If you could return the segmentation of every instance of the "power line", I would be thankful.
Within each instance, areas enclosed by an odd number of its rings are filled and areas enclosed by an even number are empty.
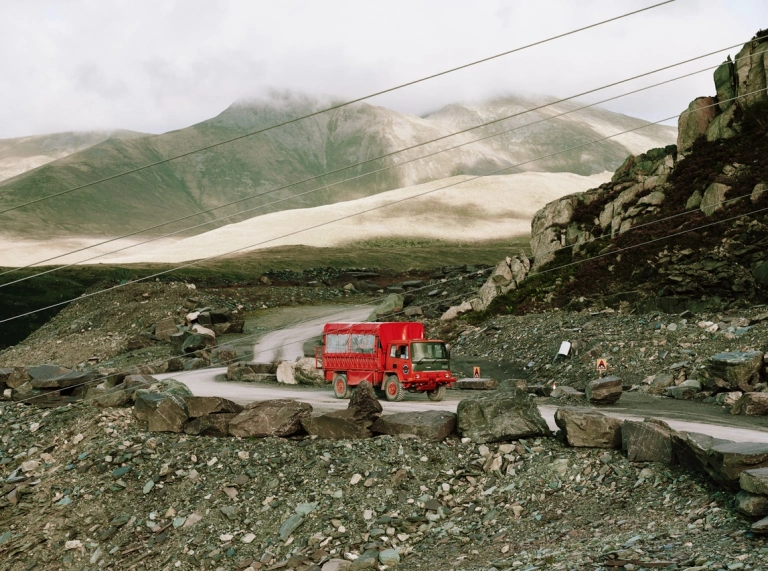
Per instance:
[[[666,0],[657,4],[633,11],[541,40],[491,56],[484,58],[389,88],[292,119],[242,135],[222,141],[138,167],[85,184],[1,210],[0,215],[8,212],[111,180],[217,147],[294,123],[379,96],[433,79],[518,52],[587,30],[671,3],[677,0]]]
[[[231,254],[254,248],[258,246],[310,230],[322,227],[410,200],[488,176],[494,175],[504,171],[564,153],[661,123],[679,117],[675,115],[660,120],[591,141],[570,147],[553,153],[489,172],[481,175],[476,175],[464,180],[456,182],[393,201],[387,204],[371,208],[326,222],[321,223],[274,238],[187,263],[140,278],[123,283],[95,292],[88,293],[72,299],[54,304],[1,320],[0,324],[43,311],[64,305],[76,300],[94,296],[136,283],[171,273],[180,269],[196,265]],[[731,98],[706,106],[697,108],[696,112],[706,108],[711,107],[758,93],[765,92],[768,88],[764,88]],[[680,116],[685,115],[692,112],[685,111]]]
[[[185,228],[81,260],[46,270],[12,281],[0,284],[1,288],[97,259],[205,226],[316,192],[414,162],[547,121],[682,79],[719,67],[710,65],[709,67],[605,99],[574,109],[446,148],[352,177],[331,183],[275,201],[250,208],[228,215]],[[35,266],[50,261],[133,236],[141,233],[263,196],[329,175],[353,168],[461,134],[491,125],[538,110],[646,76],[706,57],[735,47],[731,46],[638,75],[527,110],[503,117],[469,128],[360,162],[270,190],[203,211],[84,247],[23,266],[0,272],[1,276]],[[739,59],[752,58],[752,54]]]
[[[762,212],[768,211],[768,206],[728,218],[716,221],[686,230],[672,234],[648,240],[647,241],[602,254],[595,255],[583,260],[580,260],[554,268],[552,268],[528,276],[525,280],[534,279],[538,276],[567,267],[589,262],[595,259],[617,254],[625,251],[679,236],[691,232],[699,230]],[[100,383],[107,379],[118,375],[107,375],[106,377],[84,382],[67,388],[75,388],[95,383]],[[448,298],[444,298],[431,303],[422,304],[422,307],[438,304],[465,296],[465,294],[460,294]],[[245,354],[252,356],[284,347],[289,344],[284,344],[263,349],[259,352],[253,351]],[[319,319],[319,317],[329,317],[335,314],[335,312],[324,315],[307,319],[291,325],[295,325],[305,323]],[[253,339],[259,336],[259,333],[239,338],[238,341],[249,339]],[[316,336],[310,337],[292,341],[290,344],[309,341]],[[39,395],[16,401],[17,402],[27,402],[40,398]],[[412,292],[434,287],[432,283],[410,291]],[[179,371],[177,377],[182,377],[188,371]],[[216,365],[225,365],[234,361],[241,357],[235,359]],[[360,307],[370,304],[368,303],[354,305],[350,307]],[[211,365],[195,371],[213,368],[217,368]],[[282,330],[289,326],[275,329],[274,331]],[[142,384],[152,384],[149,380]],[[157,361],[156,364],[161,363],[165,361]],[[458,277],[453,279],[457,280],[462,278]],[[221,347],[218,344],[213,347]],[[638,227],[628,230],[630,231]]]

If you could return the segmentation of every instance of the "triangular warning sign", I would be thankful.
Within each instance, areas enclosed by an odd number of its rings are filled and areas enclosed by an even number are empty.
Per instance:
[[[607,360],[604,358],[600,359],[597,359],[596,366],[597,370],[599,371],[603,371],[607,370]]]
[[[480,367],[476,366],[474,367],[473,368],[473,377],[476,378],[480,378]]]

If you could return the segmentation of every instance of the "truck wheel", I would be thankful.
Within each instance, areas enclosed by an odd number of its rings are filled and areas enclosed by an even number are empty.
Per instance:
[[[335,396],[339,399],[345,399],[350,397],[350,392],[348,386],[347,379],[346,375],[341,374],[337,374],[334,378],[333,383]]]
[[[404,391],[402,385],[396,376],[388,377],[384,387],[387,400],[393,402],[399,402],[403,400],[404,396]]]
[[[446,391],[446,385],[442,385],[431,391],[427,391],[427,395],[430,401],[441,401],[444,399]]]

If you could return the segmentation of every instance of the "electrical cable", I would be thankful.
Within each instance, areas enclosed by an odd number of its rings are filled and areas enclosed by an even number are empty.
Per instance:
[[[699,230],[759,213],[768,211],[768,206],[752,211],[716,221],[668,235],[651,239],[644,242],[602,254],[595,255],[588,258],[539,272],[529,276],[525,279],[531,279],[541,275],[567,267],[584,263],[607,256],[621,253],[625,251],[679,236],[691,232]],[[300,342],[305,342],[317,337],[312,336],[298,340],[294,340],[290,343],[271,347],[258,351],[254,351],[245,354],[253,356]],[[71,386],[67,389],[77,388],[98,382],[100,383],[119,374],[115,374]],[[444,303],[450,300],[463,297],[467,294],[459,294],[450,298],[444,298],[431,303],[422,304],[422,307]],[[234,359],[213,365],[194,370],[197,371],[214,368],[221,368],[221,364],[227,364],[241,359],[243,355]],[[316,316],[290,325],[292,326],[317,320],[323,317],[330,317],[338,312],[335,311],[324,316]],[[39,399],[39,395],[13,401],[21,403]],[[434,287],[434,284],[428,284],[420,288],[414,288],[412,292]],[[239,338],[238,341],[258,337],[259,333]],[[178,371],[179,375],[174,375],[182,378],[185,373],[191,373],[195,371]],[[370,301],[364,304],[358,304],[349,307],[362,307],[370,304]],[[278,328],[270,332],[282,330],[287,327]],[[154,381],[146,381],[146,384],[152,384]],[[216,345],[207,349],[212,349],[220,345]],[[156,362],[158,365],[166,360]],[[462,276],[453,279],[461,280]]]
[[[443,149],[332,183],[268,203],[243,210],[218,218],[171,232],[107,252],[46,270],[8,282],[0,284],[0,288],[12,285],[38,276],[44,275],[150,243],[264,208],[365,177],[453,150],[586,109],[717,68],[718,66],[712,66],[621,94],[561,113]],[[0,272],[0,276],[30,268],[37,265],[133,236],[171,224],[250,200],[375,161],[494,124],[608,88],[700,59],[730,49],[731,46],[648,72],[546,104],[503,117],[478,125],[360,162],[257,194],[242,198],[235,201],[136,231],[28,264]],[[751,54],[738,59],[752,58],[755,54]]]
[[[414,80],[361,97],[351,100],[245,134],[212,144],[122,172],[85,184],[1,210],[0,215],[56,197],[140,171],[233,142],[291,124],[382,95],[411,86],[461,70],[565,37],[662,6],[677,0],[665,0],[665,1],[560,34],[519,47]]]
[[[166,274],[238,252],[252,249],[258,246],[310,230],[319,228],[410,200],[488,176],[494,175],[520,166],[541,160],[593,144],[607,140],[654,125],[677,118],[678,114],[666,118],[604,137],[566,148],[562,150],[479,175],[475,175],[464,180],[456,182],[400,199],[378,206],[288,233],[281,236],[197,260],[126,282],[95,292],[88,293],[75,298],[0,320],[0,324],[70,303],[72,301],[104,293]],[[727,99],[717,103],[697,108],[696,112],[711,107],[758,93],[765,92],[768,88],[763,88],[742,95]],[[691,113],[694,111],[686,111],[679,116]]]

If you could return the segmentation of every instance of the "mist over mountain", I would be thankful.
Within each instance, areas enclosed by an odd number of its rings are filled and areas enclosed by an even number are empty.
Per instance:
[[[252,136],[247,134],[322,109],[329,103],[309,96],[285,94],[270,100],[237,102],[217,116],[187,128],[159,135],[123,139],[111,138],[0,183],[0,208],[5,208],[76,187],[236,137],[243,138],[88,187],[3,215],[1,225],[4,234],[22,237],[61,236],[112,236],[158,224],[341,169],[340,172],[275,192],[156,231],[163,233],[249,209],[257,209],[197,230],[193,234],[269,212],[326,205],[453,176],[481,174],[508,167],[507,173],[528,171],[561,172],[589,175],[614,170],[628,155],[672,143],[676,136],[675,128],[653,125],[634,133],[518,166],[514,165],[648,123],[596,107],[526,127],[522,125],[574,109],[579,104],[561,103],[494,125],[356,167],[345,167],[552,101],[545,98],[510,96],[486,101],[450,105],[423,118],[360,102]],[[422,159],[418,157],[514,127],[516,131]],[[413,159],[419,159],[399,167],[372,172]]]
[[[0,182],[53,161],[83,150],[109,139],[130,139],[144,136],[147,134],[126,130],[103,130],[97,131],[66,132],[7,139],[0,139]]]

